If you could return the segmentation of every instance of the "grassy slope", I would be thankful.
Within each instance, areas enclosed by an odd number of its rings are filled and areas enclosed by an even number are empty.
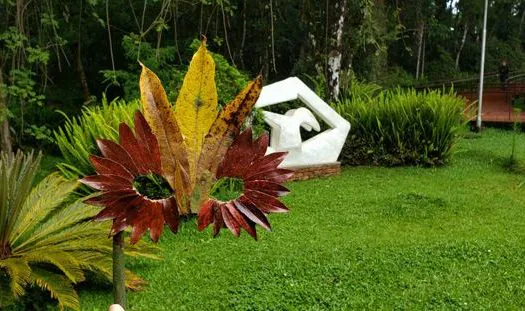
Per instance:
[[[332,310],[370,308],[446,309],[513,308],[525,306],[525,226],[523,174],[509,173],[502,168],[503,159],[510,153],[511,134],[489,129],[481,139],[465,139],[461,141],[455,160],[447,167],[436,169],[414,168],[346,168],[340,176],[290,184],[293,193],[284,199],[293,212],[269,217],[275,230],[270,233],[260,231],[260,242],[254,242],[245,234],[238,240],[225,231],[214,240],[209,232],[197,233],[192,219],[185,223],[177,236],[166,234],[161,240],[165,260],[161,262],[133,262],[130,266],[151,283],[144,292],[129,294],[130,310],[281,310],[285,309]],[[110,287],[81,288],[83,310],[105,310],[111,301]],[[525,135],[519,135],[518,152],[525,156]]]

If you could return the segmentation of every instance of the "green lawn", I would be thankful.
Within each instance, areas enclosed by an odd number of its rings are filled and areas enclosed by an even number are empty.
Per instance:
[[[129,310],[318,310],[377,309],[516,309],[525,307],[525,174],[505,171],[503,164],[511,149],[512,133],[488,129],[480,139],[474,135],[461,141],[451,165],[437,169],[417,168],[345,168],[340,176],[293,183],[289,185],[293,191],[285,200],[292,211],[288,214],[270,215],[274,232],[260,232],[260,240],[256,243],[245,233],[238,240],[225,230],[214,240],[208,232],[196,232],[194,219],[187,220],[177,235],[165,234],[160,241],[164,261],[134,261],[128,265],[150,283],[144,291],[129,294]],[[85,285],[80,288],[82,310],[106,310],[111,301],[111,287]],[[519,135],[517,151],[525,159],[525,135]]]

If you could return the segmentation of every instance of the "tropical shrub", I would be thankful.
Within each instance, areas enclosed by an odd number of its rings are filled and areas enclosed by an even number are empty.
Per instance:
[[[454,95],[453,90],[447,91],[427,91],[417,92],[412,89],[406,90],[398,88],[393,90],[382,91],[375,96],[354,96],[350,99],[344,99],[334,104],[334,109],[351,123],[352,128],[342,153],[342,162],[351,165],[383,165],[387,166],[404,165],[438,165],[443,164],[449,159],[458,137],[458,131],[464,123],[464,101]]]
[[[0,308],[7,306],[23,296],[28,288],[39,288],[49,293],[51,297],[57,301],[61,309],[68,308],[79,310],[79,300],[73,285],[84,280],[88,271],[112,280],[111,241],[107,236],[110,224],[106,222],[94,222],[88,221],[101,210],[69,196],[77,186],[77,182],[67,180],[57,174],[50,175],[33,187],[33,182],[38,170],[41,156],[2,153],[0,157]],[[139,245],[127,248],[128,255],[155,258],[153,246]],[[128,287],[139,288],[142,280],[128,271]],[[30,305],[25,309],[36,309]]]
[[[95,139],[109,139],[115,141],[118,139],[118,127],[121,122],[132,124],[133,116],[134,112],[139,108],[141,102],[137,101],[127,102],[123,100],[114,100],[108,103],[104,97],[100,106],[85,107],[80,116],[71,118],[67,116],[65,124],[54,132],[54,140],[64,158],[63,162],[56,166],[67,179],[74,180],[81,176],[85,176],[95,173],[88,158],[90,154],[96,154],[98,150]]]
[[[378,95],[384,89],[380,85],[373,83],[367,83],[361,82],[356,79],[352,79],[348,86],[341,90],[342,97],[346,100],[351,100],[358,99],[369,100]]]

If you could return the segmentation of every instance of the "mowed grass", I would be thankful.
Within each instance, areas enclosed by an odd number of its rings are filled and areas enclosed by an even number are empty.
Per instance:
[[[292,193],[284,199],[292,212],[270,216],[273,232],[259,230],[259,241],[254,241],[245,233],[238,240],[225,230],[214,240],[209,231],[201,233],[195,230],[195,219],[188,220],[176,236],[166,232],[159,243],[164,261],[133,261],[127,265],[150,283],[145,290],[129,294],[129,310],[320,310],[379,309],[516,309],[525,307],[525,174],[507,171],[503,166],[510,153],[513,133],[489,129],[480,137],[473,135],[461,140],[452,164],[439,168],[373,168],[369,167],[345,168],[340,176],[290,183]],[[82,310],[106,310],[112,299],[111,287],[91,284],[80,287]],[[520,135],[517,141],[518,158],[525,159],[525,135]]]

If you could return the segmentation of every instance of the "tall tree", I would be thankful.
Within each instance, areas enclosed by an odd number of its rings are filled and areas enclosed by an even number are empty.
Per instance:
[[[340,90],[340,77],[342,65],[343,51],[342,52],[345,21],[345,17],[347,8],[347,0],[335,0],[332,9],[328,11],[327,19],[332,30],[329,40],[330,50],[328,57],[327,76],[328,88],[330,99],[335,100],[339,98]]]
[[[9,121],[7,115],[7,107],[6,96],[5,91],[6,93],[5,85],[3,82],[3,72],[2,67],[0,62],[0,151],[4,151],[10,153],[12,150],[12,144],[9,125]]]

